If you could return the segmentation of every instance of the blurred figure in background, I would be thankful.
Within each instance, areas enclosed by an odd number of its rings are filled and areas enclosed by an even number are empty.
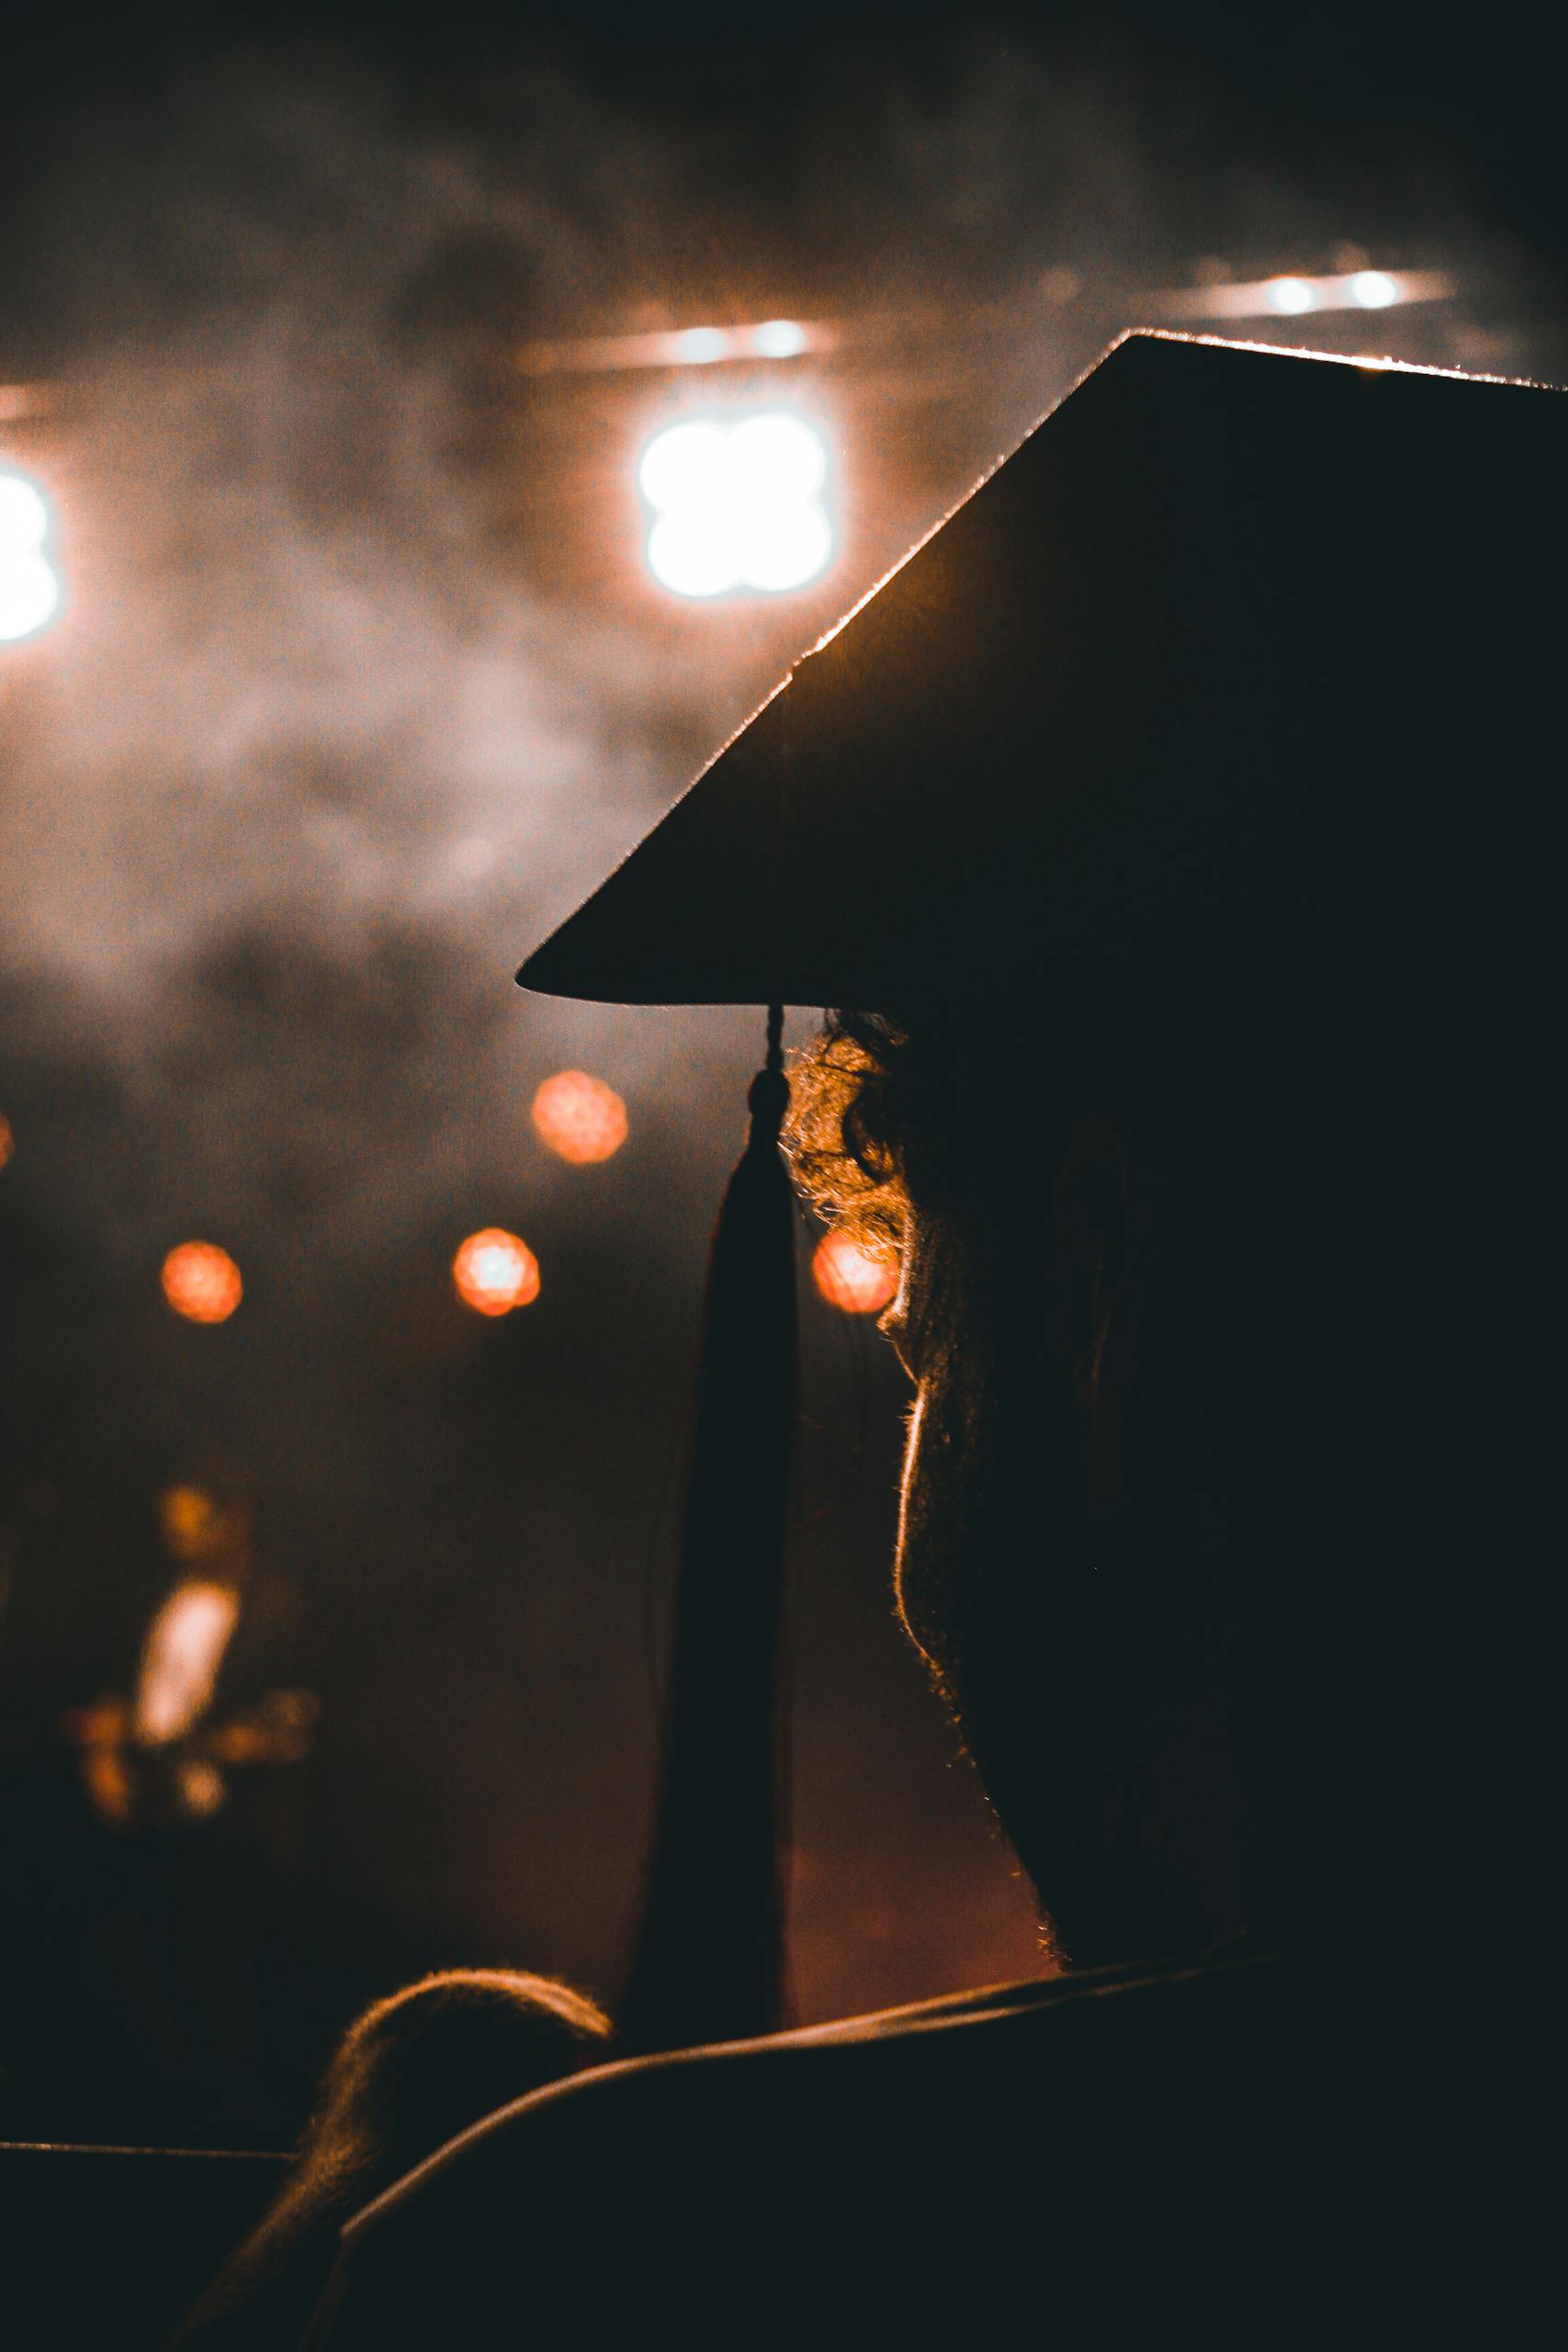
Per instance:
[[[589,1997],[553,1979],[509,1970],[452,1970],[432,1974],[374,2004],[347,2032],[327,2072],[318,2109],[305,2131],[292,2173],[267,2214],[226,2266],[175,2341],[181,2352],[261,2352],[298,2341],[331,2270],[342,2222],[489,2111],[589,2065],[605,2054],[611,2021]]]

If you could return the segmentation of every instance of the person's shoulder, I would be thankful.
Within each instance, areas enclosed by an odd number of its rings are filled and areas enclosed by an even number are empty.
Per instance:
[[[491,2341],[485,2314],[527,2303],[547,2342],[611,2343],[642,2307],[682,2312],[694,2330],[741,2309],[755,2341],[796,2341],[823,2278],[870,2309],[897,2308],[924,2276],[922,2249],[946,2237],[1032,2245],[1042,2213],[1067,2211],[1079,2188],[1143,2158],[1163,2178],[1191,2163],[1194,2114],[1214,2119],[1216,2134],[1235,2143],[1220,2085],[1262,2081],[1252,2050],[1282,2044],[1268,2019],[1272,1963],[1233,1961],[1122,1969],[997,1986],[770,2037],[600,2066],[499,2110],[450,2144],[351,2222],[316,2342],[341,2348],[444,2340],[453,2346]],[[1086,2210],[1067,2232],[1088,2244],[1097,2222]]]
[[[784,2148],[830,2112],[839,2133],[888,2135],[903,2129],[903,2110],[927,2120],[955,2094],[982,2110],[1002,2083],[1014,2089],[1043,2067],[1069,2078],[1083,2064],[1103,2069],[1109,2045],[1140,2052],[1173,2038],[1187,2051],[1203,2045],[1205,2019],[1233,2029],[1243,2015],[1274,2006],[1280,1968],[1271,1956],[1247,1956],[1129,1965],[992,1985],[763,2037],[604,2064],[534,2093],[480,2120],[355,2219],[348,2234],[382,2227],[410,2205],[471,2198],[480,2181],[557,2171],[585,2151],[601,2193],[613,2177],[672,2160],[724,2165],[740,2135],[751,2147]]]

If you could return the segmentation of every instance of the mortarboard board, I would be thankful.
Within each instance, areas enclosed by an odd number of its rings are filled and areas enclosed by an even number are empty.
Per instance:
[[[1495,809],[1477,780],[1503,750],[1555,721],[1559,578],[1568,516],[1560,400],[1540,387],[1159,334],[1124,338],[795,669],[605,884],[522,966],[520,982],[540,992],[629,1003],[781,1002],[896,1011],[935,991],[963,999],[1143,956],[1229,920],[1268,922],[1356,883],[1397,912]]]

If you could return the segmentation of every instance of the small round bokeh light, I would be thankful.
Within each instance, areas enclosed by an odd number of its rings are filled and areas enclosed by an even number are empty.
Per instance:
[[[169,1306],[185,1320],[200,1325],[215,1325],[226,1322],[238,1307],[243,1295],[243,1280],[237,1263],[222,1247],[204,1240],[189,1240],[169,1250],[161,1269],[162,1288]]]
[[[814,1254],[811,1270],[818,1291],[828,1304],[846,1314],[865,1315],[879,1314],[892,1303],[898,1290],[899,1265],[893,1250],[864,1243],[845,1231],[833,1228],[823,1237]]]
[[[493,1319],[531,1303],[539,1295],[540,1272],[537,1259],[521,1238],[504,1228],[487,1227],[468,1236],[457,1249],[452,1263],[453,1284],[462,1303],[477,1313]]]
[[[583,1071],[567,1069],[544,1080],[535,1093],[531,1109],[532,1124],[543,1142],[561,1159],[573,1165],[591,1165],[612,1158],[627,1137],[628,1125],[624,1101],[604,1081]]]

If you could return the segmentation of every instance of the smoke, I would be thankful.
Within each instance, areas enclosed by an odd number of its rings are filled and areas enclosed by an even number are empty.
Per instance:
[[[12,688],[6,850],[27,882],[8,952],[51,965],[126,1006],[147,982],[224,929],[254,922],[353,933],[388,912],[459,927],[473,902],[501,893],[526,924],[550,886],[586,876],[665,792],[681,740],[681,680],[655,680],[650,650],[586,610],[547,604],[499,537],[494,481],[463,456],[477,395],[456,352],[411,329],[411,300],[480,231],[529,282],[558,273],[581,236],[552,204],[521,201],[470,156],[400,139],[366,98],[234,83],[185,102],[154,137],[141,178],[100,167],[63,220],[56,280],[75,263],[79,339],[59,442],[43,464],[60,506],[71,616]],[[541,842],[566,846],[565,872],[541,872]]]
[[[112,1069],[145,1133],[150,1197],[160,1149],[178,1160],[192,1216],[209,1189],[225,1204],[435,1200],[463,1165],[515,1159],[521,1093],[556,1059],[607,1056],[678,1151],[737,1024],[521,1005],[506,987],[512,966],[632,842],[790,659],[1128,322],[1144,296],[1229,252],[1243,271],[1328,254],[1348,233],[1484,245],[1422,156],[1370,156],[1274,152],[1225,133],[1212,90],[970,35],[923,78],[880,64],[826,85],[769,209],[722,126],[680,138],[557,76],[503,77],[463,106],[415,107],[405,84],[326,51],[249,54],[57,123],[33,189],[36,245],[12,340],[51,354],[62,403],[28,456],[56,498],[70,605],[62,623],[0,669],[0,850],[11,885],[3,958],[12,1054],[74,1053]],[[851,548],[823,598],[740,615],[662,613],[642,578],[629,479],[637,439],[672,398],[659,381],[525,379],[513,365],[519,344],[702,316],[756,316],[789,273],[805,309],[856,324],[825,398],[840,426]],[[64,1150],[51,1176],[81,1215],[123,1223],[135,1189]],[[1451,360],[1456,330],[1380,318],[1382,347]]]
[[[9,661],[0,686],[0,849],[11,884],[4,953],[13,1056],[106,1062],[126,1088],[130,1127],[113,1170],[63,1147],[49,1170],[55,1200],[141,1250],[175,1200],[201,1228],[254,1209],[341,1198],[362,1244],[414,1194],[437,1198],[459,1161],[513,1157],[528,1081],[604,1031],[589,1013],[525,1007],[507,984],[519,956],[589,888],[684,781],[710,725],[738,717],[737,684],[698,644],[672,665],[666,646],[574,582],[541,589],[536,560],[576,519],[503,372],[509,342],[533,322],[592,325],[608,155],[627,200],[638,187],[637,145],[600,121],[581,141],[575,187],[558,151],[502,161],[453,137],[400,128],[389,96],[357,75],[256,63],[67,129],[56,157],[54,225],[38,266],[48,287],[62,405],[26,458],[54,495],[70,604],[61,625]],[[622,1084],[656,1051],[647,1034],[617,1057]]]

